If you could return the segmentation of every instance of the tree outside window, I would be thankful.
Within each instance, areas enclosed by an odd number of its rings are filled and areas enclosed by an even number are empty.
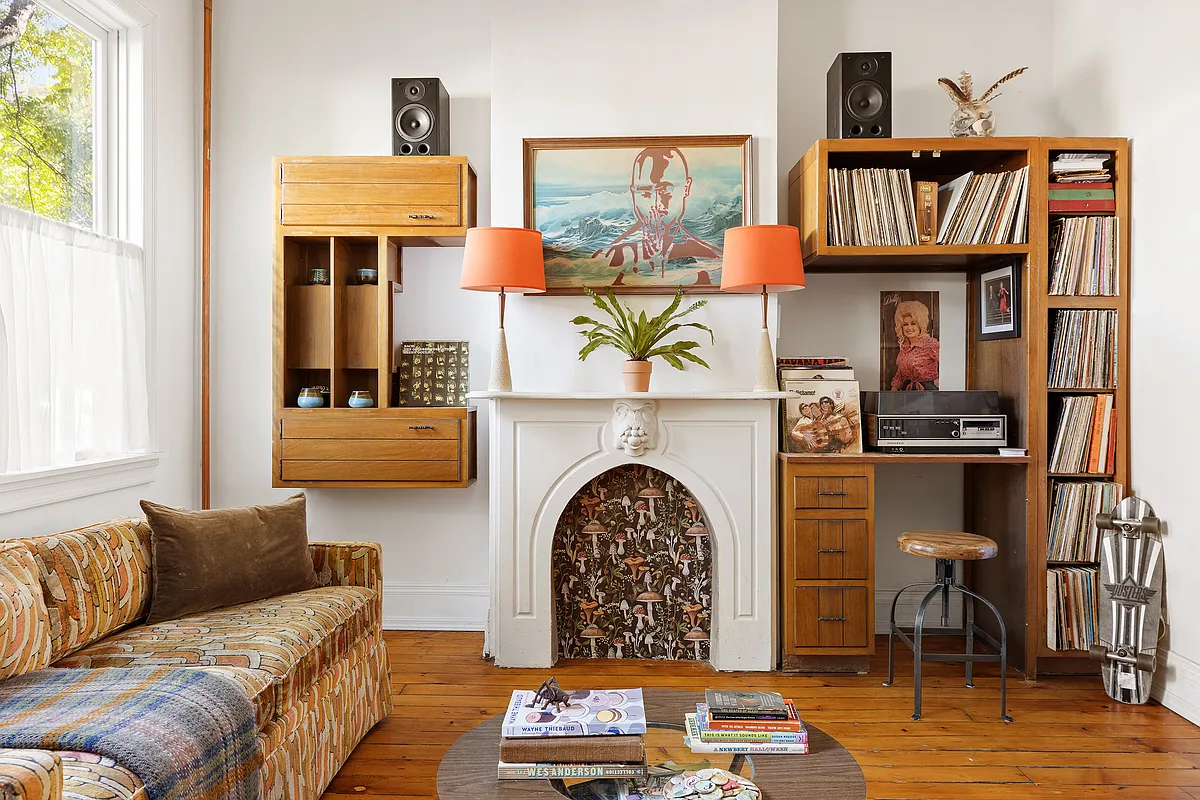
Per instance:
[[[32,0],[0,0],[0,203],[82,227],[93,228],[94,176],[94,104],[93,85],[97,49],[95,40]]]

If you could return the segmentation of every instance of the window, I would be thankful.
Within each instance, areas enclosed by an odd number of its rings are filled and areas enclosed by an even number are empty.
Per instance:
[[[29,486],[30,478],[44,472],[57,488],[46,497],[65,499],[61,485],[94,462],[125,463],[151,450],[148,337],[151,276],[147,263],[146,140],[149,94],[147,53],[152,17],[134,0],[0,0],[0,513],[15,507],[4,495]]]
[[[95,228],[96,190],[95,150],[97,123],[95,87],[104,85],[98,78],[98,66],[103,63],[102,41],[32,0],[0,0],[0,203],[85,228]]]

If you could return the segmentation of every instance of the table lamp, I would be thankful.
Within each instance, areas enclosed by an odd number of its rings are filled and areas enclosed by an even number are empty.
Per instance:
[[[760,292],[762,297],[762,324],[755,391],[779,391],[767,319],[767,293],[805,288],[805,280],[798,228],[788,225],[755,225],[731,228],[725,231],[721,286],[722,291],[740,293]]]
[[[544,292],[546,288],[541,235],[540,231],[518,228],[480,227],[467,230],[460,288],[471,290],[498,292],[500,303],[498,336],[493,354],[488,391],[512,392],[512,387],[504,324],[506,290],[523,294]]]

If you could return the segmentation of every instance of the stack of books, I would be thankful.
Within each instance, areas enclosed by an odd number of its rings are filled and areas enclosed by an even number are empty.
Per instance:
[[[1052,264],[1051,263],[1050,295],[1090,295],[1119,296],[1118,247],[1118,219],[1114,217],[1085,216],[1059,219],[1053,228],[1051,238]]]
[[[980,174],[969,172],[939,188],[939,207],[946,208],[939,227],[937,243],[945,245],[1006,244],[1025,244],[1027,235],[1028,197],[1028,166],[1014,171]]]
[[[909,170],[869,169],[829,169],[829,241],[831,246],[906,246],[918,244],[913,186]]]
[[[1071,310],[1056,311],[1052,320],[1053,330],[1048,389],[1114,389],[1117,385],[1118,359],[1118,313],[1112,310]]]
[[[1053,483],[1053,501],[1049,534],[1048,561],[1063,561],[1094,562],[1099,558],[1100,533],[1094,522],[1096,513],[1110,512],[1123,497],[1123,487],[1120,483],[1093,481],[1075,482],[1057,482]]]
[[[1085,650],[1098,641],[1096,623],[1098,615],[1097,596],[1097,567],[1053,567],[1047,570],[1047,612],[1046,627],[1048,648],[1055,651],[1068,650]]]
[[[1049,467],[1050,472],[1070,474],[1112,474],[1115,466],[1116,442],[1116,413],[1113,394],[1064,397]]]
[[[807,732],[793,702],[774,692],[745,692],[710,689],[706,691],[706,702],[697,704],[697,713],[685,715],[685,744],[696,754],[804,754],[808,752]]]
[[[1051,178],[1054,183],[1065,184],[1079,183],[1090,184],[1110,181],[1110,173],[1106,166],[1111,157],[1109,153],[1060,153],[1051,162]]]
[[[1108,153],[1061,153],[1051,163],[1051,182],[1048,188],[1048,209],[1049,213],[1115,212],[1115,193],[1109,170],[1105,165],[1111,159]]]
[[[643,779],[647,776],[644,741],[646,718],[641,689],[568,691],[569,703],[560,710],[553,705],[543,708],[534,691],[514,691],[504,717],[497,776],[501,780],[606,778]]]

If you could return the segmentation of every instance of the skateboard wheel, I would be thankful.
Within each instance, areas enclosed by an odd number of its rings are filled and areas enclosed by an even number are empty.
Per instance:
[[[1136,658],[1136,668],[1141,671],[1148,672],[1153,672],[1156,667],[1156,658],[1148,653],[1139,653]]]
[[[1113,529],[1113,518],[1112,514],[1106,513],[1097,513],[1095,516],[1095,525],[1101,529]]]
[[[1141,531],[1145,533],[1157,534],[1161,533],[1160,526],[1160,520],[1156,517],[1146,517],[1141,522]]]
[[[1104,645],[1092,644],[1089,649],[1089,659],[1097,661],[1103,661],[1107,660],[1109,651]]]

